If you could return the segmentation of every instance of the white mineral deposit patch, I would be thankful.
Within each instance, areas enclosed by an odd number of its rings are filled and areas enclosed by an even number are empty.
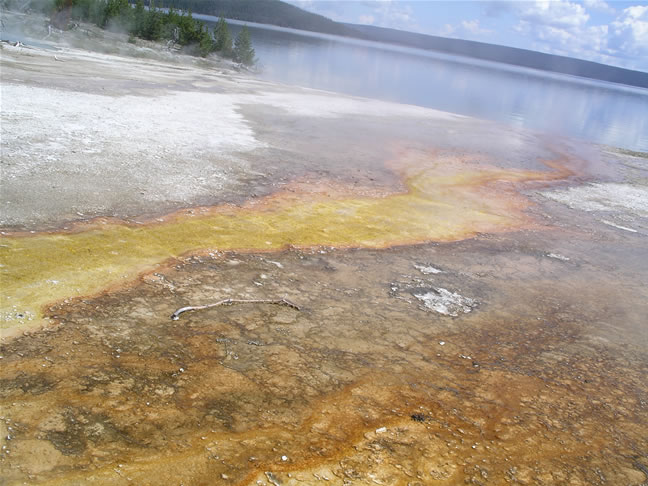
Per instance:
[[[248,165],[244,154],[265,145],[257,140],[249,123],[238,111],[237,95],[208,92],[153,92],[149,95],[110,96],[75,90],[46,88],[2,82],[1,88],[2,104],[2,131],[3,187],[7,200],[17,201],[0,209],[0,218],[4,224],[22,224],[26,222],[58,221],[86,215],[114,214],[124,208],[130,213],[147,212],[154,208],[165,208],[190,205],[196,198],[207,197],[236,188]],[[56,199],[41,196],[53,190]]]
[[[422,301],[425,307],[438,313],[449,316],[456,317],[461,313],[469,313],[472,309],[478,305],[476,300],[463,296],[457,293],[451,292],[443,288],[436,288],[424,294],[415,294],[415,297]]]
[[[184,158],[197,156],[197,152],[217,154],[223,152],[248,151],[260,146],[246,120],[236,110],[235,96],[215,93],[178,92],[151,97],[145,96],[111,96],[20,85],[2,84],[3,140],[4,155],[10,159],[66,159],[76,153],[97,154],[119,151],[124,156],[140,164],[149,160],[176,157]],[[87,157],[88,163],[94,159]]]
[[[648,187],[636,185],[617,183],[594,183],[562,190],[547,191],[540,193],[547,198],[565,204],[571,208],[586,211],[619,211],[635,213],[642,215],[648,215]]]
[[[246,95],[240,96],[241,103],[263,104],[286,110],[292,114],[303,116],[326,117],[337,117],[345,115],[384,116],[399,116],[420,117],[440,119],[459,119],[465,117],[432,109],[403,104],[387,102],[370,99],[348,97],[343,95],[336,95],[308,93],[265,92],[257,95]]]
[[[420,271],[422,273],[427,275],[430,274],[436,274],[443,273],[443,271],[431,265],[428,265],[414,264],[414,267]]]

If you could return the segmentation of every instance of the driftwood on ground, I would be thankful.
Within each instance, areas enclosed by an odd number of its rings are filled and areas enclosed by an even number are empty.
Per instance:
[[[178,320],[181,314],[190,311],[202,310],[224,305],[247,304],[256,304],[254,303],[280,305],[290,307],[300,311],[300,307],[286,299],[282,298],[283,299],[226,299],[210,304],[199,306],[189,306],[183,307],[175,311],[171,316],[171,320]]]

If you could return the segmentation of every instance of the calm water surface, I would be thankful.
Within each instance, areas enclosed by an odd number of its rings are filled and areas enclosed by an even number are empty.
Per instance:
[[[505,123],[543,132],[569,136],[639,151],[648,151],[648,90],[499,64],[420,50],[341,38],[254,24],[248,24],[262,71],[259,76],[266,80],[374,98],[418,105]],[[241,28],[238,22],[231,22],[234,35]]]

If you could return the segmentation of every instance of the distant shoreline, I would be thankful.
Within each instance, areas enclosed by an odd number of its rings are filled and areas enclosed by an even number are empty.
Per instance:
[[[250,27],[316,38],[329,40],[372,48],[441,59],[445,58],[451,62],[475,65],[497,66],[499,69],[516,71],[525,70],[534,73],[540,73],[544,76],[554,75],[558,79],[563,76],[578,78],[582,82],[598,82],[611,83],[617,89],[624,87],[631,90],[648,88],[648,79],[646,86],[624,83],[598,78],[522,65],[470,56],[465,54],[458,54],[431,49],[410,46],[403,44],[380,41],[320,32],[249,21],[225,18],[229,24],[240,26],[246,25]],[[194,18],[208,22],[217,22],[219,17],[203,14],[192,14]],[[608,66],[615,69],[622,69]]]
[[[234,7],[231,2],[211,1],[192,3],[194,17],[205,20],[222,14],[230,21],[261,25],[268,28],[287,29],[296,33],[315,33],[341,39],[365,41],[417,49],[528,68],[648,89],[648,73],[585,60],[494,44],[458,39],[447,38],[367,25],[340,23],[319,15],[314,14],[277,0],[269,0],[266,4],[273,14],[253,12],[243,9],[244,0],[240,0],[241,7]]]

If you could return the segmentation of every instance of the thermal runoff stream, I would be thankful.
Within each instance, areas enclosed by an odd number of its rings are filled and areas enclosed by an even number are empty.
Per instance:
[[[68,231],[2,236],[2,274],[4,327],[24,325],[43,316],[42,306],[72,297],[88,296],[132,280],[141,273],[154,270],[168,259],[199,251],[276,251],[290,247],[381,248],[397,245],[461,240],[479,233],[510,231],[530,226],[532,221],[522,211],[530,203],[504,183],[553,180],[572,174],[567,168],[546,172],[472,167],[453,158],[427,153],[405,153],[394,163],[402,168],[406,190],[402,193],[383,195],[353,195],[353,188],[321,185],[316,193],[302,189],[286,190],[240,207],[222,206],[184,210],[157,221],[131,225],[109,220],[91,221]]]

